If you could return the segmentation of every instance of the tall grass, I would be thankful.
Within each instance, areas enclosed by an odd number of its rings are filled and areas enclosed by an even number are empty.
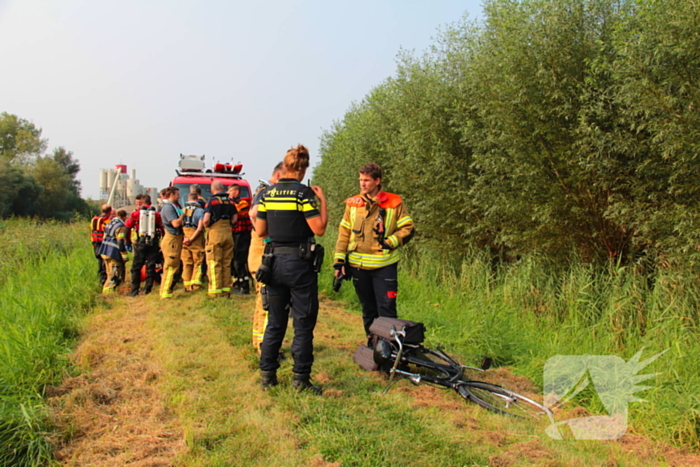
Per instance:
[[[461,357],[465,364],[475,364],[483,355],[491,356],[497,364],[511,366],[515,372],[528,377],[542,386],[545,361],[556,355],[615,355],[627,360],[643,348],[642,360],[668,349],[665,354],[640,373],[660,373],[643,383],[652,388],[638,394],[646,403],[631,403],[631,429],[681,446],[697,449],[700,442],[700,375],[698,363],[700,352],[700,334],[698,330],[700,286],[696,281],[684,280],[668,271],[658,271],[653,278],[630,267],[610,266],[603,270],[577,261],[563,271],[538,258],[525,259],[515,264],[495,268],[486,254],[473,253],[458,267],[446,266],[445,262],[427,255],[400,262],[399,317],[425,322],[428,330],[428,345],[440,345]],[[339,296],[358,305],[349,282]],[[321,281],[327,295],[339,297],[331,291],[329,278]],[[591,412],[599,409],[594,402],[581,401]]]
[[[43,398],[46,386],[60,382],[68,363],[66,356],[79,331],[81,315],[90,307],[95,299],[96,280],[93,253],[85,235],[85,226],[64,224],[35,225],[28,221],[16,220],[2,223],[2,236],[9,261],[4,257],[2,271],[4,279],[0,286],[0,404],[0,466],[40,466],[50,458],[50,445],[45,435],[50,426]],[[7,249],[7,244],[14,245],[14,249]]]

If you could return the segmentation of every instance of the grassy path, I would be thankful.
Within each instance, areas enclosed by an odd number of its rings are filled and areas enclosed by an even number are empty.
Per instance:
[[[57,417],[71,436],[57,445],[56,453],[62,465],[71,466],[325,466],[507,466],[528,465],[553,466],[607,466],[700,465],[698,457],[647,441],[630,433],[617,442],[553,441],[546,436],[542,427],[492,414],[462,401],[454,392],[399,381],[388,394],[380,395],[385,383],[381,376],[364,372],[352,362],[352,352],[362,340],[360,318],[330,300],[323,300],[317,333],[314,380],[325,387],[323,397],[291,391],[291,363],[285,360],[279,374],[282,385],[264,393],[259,388],[256,356],[250,344],[253,297],[236,297],[230,300],[209,300],[202,294],[185,295],[177,291],[174,300],[162,303],[155,295],[136,298],[111,297],[90,319],[85,337],[73,359],[84,373],[56,388],[52,403]],[[498,369],[489,376],[517,390],[527,389],[527,382]],[[289,342],[282,348],[289,354]]]

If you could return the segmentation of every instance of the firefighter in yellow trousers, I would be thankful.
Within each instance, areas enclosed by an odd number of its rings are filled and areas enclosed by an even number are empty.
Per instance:
[[[205,256],[205,244],[203,218],[204,214],[204,210],[198,201],[198,194],[189,192],[188,201],[185,206],[184,213],[183,229],[185,238],[184,239],[181,257],[183,268],[182,277],[184,284],[185,291],[193,291],[199,289],[202,285],[202,266]]]
[[[180,271],[181,253],[184,239],[183,226],[184,214],[178,203],[179,197],[179,189],[172,187],[168,187],[164,192],[163,205],[161,211],[161,217],[165,232],[164,236],[160,244],[163,257],[163,273],[160,290],[160,298],[165,299],[172,298],[176,275]]]
[[[259,353],[262,343],[267,322],[267,312],[263,306],[261,290],[262,284],[256,281],[255,283],[257,295],[253,317],[252,342],[254,347]],[[248,267],[253,277],[261,264],[265,246],[265,239],[258,236],[254,231],[251,236],[251,243],[248,258]],[[273,185],[278,182],[282,169],[283,164],[281,161],[275,168],[269,181],[269,185],[262,183],[256,191],[249,216],[254,225],[257,216],[258,206],[263,193],[268,186]]]
[[[231,226],[236,223],[237,213],[235,206],[230,200],[221,182],[213,181],[210,188],[214,194],[207,203],[203,220],[204,226],[208,229],[206,245],[206,257],[209,279],[208,293],[210,297],[230,296],[232,282],[231,277],[231,263],[233,259],[233,238],[231,232]]]
[[[100,256],[104,261],[107,278],[103,285],[102,294],[108,294],[114,292],[117,286],[125,281],[125,264],[128,260],[126,249],[126,240],[125,236],[127,229],[125,225],[127,214],[124,210],[117,211],[117,217],[113,218],[105,228],[104,235],[99,251]]]

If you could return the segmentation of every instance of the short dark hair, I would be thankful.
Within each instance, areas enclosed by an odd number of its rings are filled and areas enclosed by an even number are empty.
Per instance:
[[[376,164],[372,163],[368,163],[363,166],[359,169],[359,173],[362,174],[371,176],[374,179],[379,179],[383,178],[382,175],[382,170],[380,166]]]
[[[144,195],[142,194],[138,194],[135,196],[135,200],[142,200],[142,199]]]
[[[150,195],[148,194],[144,194],[141,199],[144,205],[151,205],[152,201]]]
[[[124,210],[121,210],[117,211],[117,216],[120,218],[125,218],[127,216],[127,212]]]
[[[188,200],[191,201],[196,201],[198,200],[198,196],[197,193],[193,192],[190,192],[188,195]]]

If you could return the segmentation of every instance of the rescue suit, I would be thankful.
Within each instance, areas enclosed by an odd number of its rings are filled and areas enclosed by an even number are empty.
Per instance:
[[[98,252],[101,257],[104,261],[106,270],[108,276],[103,285],[102,293],[109,293],[114,292],[117,286],[124,282],[125,278],[125,264],[128,260],[126,248],[126,233],[127,229],[123,220],[115,216],[105,228],[104,233],[104,237]]]
[[[107,279],[108,274],[107,273],[104,261],[99,252],[102,243],[104,238],[104,233],[106,225],[110,222],[110,215],[104,215],[102,216],[94,216],[91,221],[91,240],[95,257],[96,257],[98,265],[98,277],[101,284],[104,284]]]
[[[182,212],[179,206],[167,200],[165,200],[160,213],[162,219],[165,232],[164,236],[160,243],[161,250],[163,258],[163,274],[160,287],[160,299],[172,298],[173,294],[173,289],[177,281],[177,276],[180,271],[181,255],[184,237],[183,228],[172,226],[171,221],[179,218]]]
[[[228,197],[226,191],[216,194],[209,199],[205,211],[210,213],[210,217],[205,248],[209,282],[208,289],[209,296],[213,297],[229,295],[231,290],[231,265],[233,258],[234,245],[231,230],[231,224],[236,214],[236,208]]]
[[[346,199],[345,211],[339,226],[339,234],[335,249],[334,259],[335,267],[345,265],[348,273],[351,275],[356,292],[362,305],[364,329],[369,335],[369,327],[378,316],[397,318],[396,301],[398,291],[397,274],[397,264],[399,260],[398,248],[408,242],[414,234],[414,225],[400,196],[395,194],[380,191],[374,199],[361,194]]]
[[[253,315],[252,338],[253,347],[260,353],[267,321],[268,312],[264,309],[262,296],[261,292],[262,284],[255,280],[256,298],[255,307]],[[253,277],[260,266],[264,252],[265,244],[265,239],[261,238],[254,232],[251,233],[251,242],[248,255],[248,269]],[[257,190],[253,202],[253,206],[258,205],[264,191],[268,187],[261,185]]]
[[[243,294],[250,294],[250,275],[247,264],[248,255],[251,244],[251,239],[252,223],[249,214],[251,203],[250,198],[242,197],[234,200],[237,211],[237,222],[232,228],[234,243],[234,252],[232,265],[233,287]]]
[[[137,296],[139,292],[141,281],[141,269],[145,264],[147,273],[146,277],[144,293],[147,294],[151,292],[153,284],[157,280],[156,275],[156,264],[160,256],[160,250],[159,241],[163,234],[163,226],[159,212],[152,211],[155,218],[155,226],[154,231],[149,234],[141,224],[140,219],[143,211],[149,211],[152,206],[144,205],[141,208],[134,211],[126,222],[126,227],[132,231],[133,261],[131,271],[131,296]]]
[[[186,291],[191,291],[199,289],[203,285],[202,278],[202,266],[205,256],[205,237],[203,228],[197,233],[199,224],[203,217],[204,211],[198,202],[196,201],[186,203],[184,211],[185,215],[183,225],[184,237],[191,241],[187,244],[183,244],[181,255],[182,265],[183,266],[182,277]]]

